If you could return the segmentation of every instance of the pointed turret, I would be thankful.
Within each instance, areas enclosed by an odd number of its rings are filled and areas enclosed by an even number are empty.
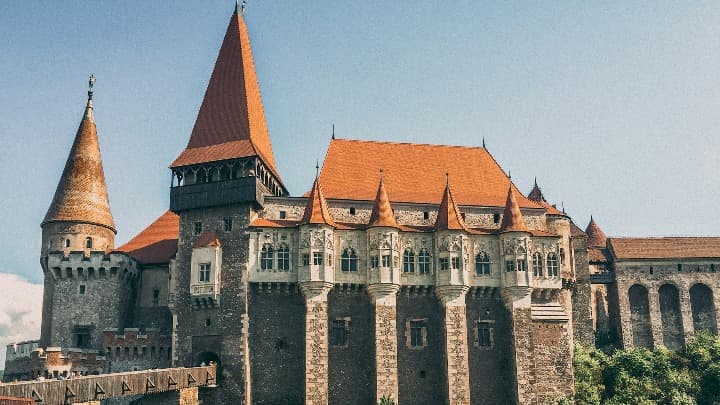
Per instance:
[[[506,203],[500,228],[500,232],[527,232],[528,230],[526,224],[525,224],[520,210],[512,183],[511,181],[508,191]]]
[[[537,178],[535,178],[534,184],[533,188],[528,195],[528,199],[540,203],[547,202],[540,188],[537,183]]]
[[[93,75],[91,76],[86,107],[53,199],[41,225],[45,225],[52,222],[72,222],[92,224],[103,226],[116,233],[114,221],[110,209],[96,126],[94,119],[92,96]]]
[[[315,224],[328,225],[336,228],[336,224],[333,220],[329,212],[325,198],[323,194],[322,188],[318,177],[316,177],[315,181],[306,205],[304,214],[300,224],[304,225],[307,224]]]
[[[585,232],[588,237],[588,247],[606,247],[607,237],[591,216],[591,218]]]
[[[400,228],[394,216],[390,201],[387,194],[382,177],[382,170],[381,172],[380,179],[378,188],[368,227],[387,227]]]
[[[261,96],[253,59],[248,31],[241,12],[236,8],[230,20],[201,106],[187,147],[175,161],[171,164],[171,168],[231,159],[258,156],[280,182],[266,123]]]
[[[438,214],[434,228],[435,231],[444,230],[460,230],[469,231],[468,227],[466,226],[453,196],[448,179],[446,181],[446,185],[442,199],[439,207]]]

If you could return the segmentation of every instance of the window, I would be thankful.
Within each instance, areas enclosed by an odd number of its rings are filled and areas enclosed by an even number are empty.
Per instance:
[[[451,268],[454,269],[459,269],[460,267],[460,258],[458,257],[452,257],[451,260]]]
[[[345,347],[347,346],[348,319],[336,319],[332,321],[330,343],[332,346]]]
[[[491,274],[490,271],[490,260],[489,255],[485,252],[481,252],[476,255],[475,261],[476,259],[476,275],[487,275]]]
[[[423,218],[424,220],[428,220],[429,218],[429,213],[430,212],[427,211],[423,212]]]
[[[515,260],[506,260],[506,272],[511,272],[515,271]]]
[[[449,259],[447,258],[439,258],[440,270],[445,270],[449,269]]]
[[[403,272],[406,273],[414,273],[415,261],[415,256],[413,251],[409,249],[406,249],[403,254]]]
[[[409,323],[409,343],[411,348],[421,348],[426,346],[426,324],[425,320],[410,320]]]
[[[232,231],[233,221],[231,217],[227,217],[223,219],[223,223],[224,231],[226,232],[230,232]]]
[[[680,272],[682,271],[682,264],[677,264],[677,271]]]
[[[279,219],[286,219],[287,215],[286,211],[279,211]]]
[[[379,260],[378,256],[371,256],[370,258],[371,264],[371,268],[375,269],[379,268]]]
[[[494,213],[493,216],[493,222],[494,224],[498,224],[500,221],[500,214],[498,213]]]
[[[712,272],[716,272],[716,268],[715,264],[711,264],[710,267],[710,271]]]
[[[418,260],[419,274],[429,274],[431,271],[431,259],[430,255],[427,250],[424,248],[419,251]]]
[[[70,247],[70,239],[65,239],[65,246],[66,248]]]
[[[521,271],[526,272],[527,270],[527,262],[525,258],[519,258],[517,261],[517,267],[518,271]]]
[[[541,254],[538,252],[533,253],[532,262],[533,275],[536,277],[541,277],[543,274],[543,262]]]
[[[560,264],[564,264],[565,262],[565,252],[564,248],[560,248],[559,250],[560,260]]]
[[[548,276],[551,277],[557,277],[558,275],[558,258],[556,254],[552,252],[548,254],[547,259],[547,268]]]
[[[199,277],[199,282],[210,282],[210,263],[202,263],[200,264]]]
[[[80,285],[79,288],[79,294],[84,295],[86,291],[86,286],[84,285]]]
[[[194,235],[200,235],[202,232],[202,222],[195,222],[194,225]]]
[[[492,347],[492,332],[491,323],[486,321],[478,321],[477,340],[477,346],[483,348],[488,348]]]
[[[272,270],[273,266],[274,254],[274,250],[272,246],[268,244],[264,244],[261,251],[260,260],[261,270]]]
[[[302,263],[305,267],[306,266],[310,264],[310,258],[309,254],[303,254],[302,257]]]
[[[391,256],[389,255],[382,255],[382,266],[383,268],[387,268],[392,266]]]
[[[91,340],[92,326],[76,325],[73,329],[73,344],[75,348],[89,348],[91,344]]]
[[[357,271],[358,262],[358,258],[356,253],[354,249],[350,248],[347,248],[343,250],[341,257],[341,271],[349,271],[353,272]]]
[[[320,252],[313,252],[313,265],[322,265],[323,263],[323,254]]]
[[[356,214],[356,210],[355,207],[350,207],[349,210],[350,215],[354,215]]]
[[[278,270],[285,271],[289,271],[290,267],[290,255],[289,248],[285,245],[281,245],[277,252]]]
[[[88,248],[88,249],[93,247],[93,241],[91,237],[87,237],[85,241],[85,247]]]

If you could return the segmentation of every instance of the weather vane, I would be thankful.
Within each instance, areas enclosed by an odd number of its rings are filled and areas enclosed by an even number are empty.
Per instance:
[[[236,10],[240,11],[242,13],[244,12],[246,4],[247,4],[247,0],[242,0],[242,1],[240,4],[238,0],[235,0]]]
[[[92,100],[93,94],[93,88],[95,81],[94,73],[89,76],[88,85],[88,99],[91,100]]]

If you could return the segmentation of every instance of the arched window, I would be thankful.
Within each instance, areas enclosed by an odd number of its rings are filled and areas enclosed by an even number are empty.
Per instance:
[[[539,252],[535,252],[533,255],[532,262],[533,276],[537,277],[541,277],[543,274],[543,261],[542,256]]]
[[[477,275],[491,275],[490,266],[490,257],[486,252],[482,251],[476,255],[475,260],[475,267]]]
[[[93,246],[93,241],[91,237],[87,237],[85,241],[85,247],[88,248],[92,248]]]
[[[279,248],[277,252],[278,259],[278,270],[285,271],[289,271],[290,267],[290,254],[289,249],[287,245],[283,244]]]
[[[431,257],[427,249],[423,247],[420,251],[418,255],[418,266],[419,274],[429,274],[432,270],[431,266],[432,260],[431,262]]]
[[[271,270],[273,267],[274,251],[273,247],[269,244],[264,244],[261,251],[260,264],[262,270]]]
[[[357,271],[358,265],[358,258],[356,253],[354,249],[350,248],[347,248],[343,250],[341,257],[341,271],[349,271],[353,272]]]
[[[65,246],[66,248],[70,247],[70,239],[65,239]]]
[[[406,249],[403,254],[403,272],[406,273],[414,273],[415,267],[415,256],[414,252],[410,249]]]
[[[551,277],[557,277],[559,268],[558,265],[558,259],[557,255],[553,252],[552,252],[547,255],[547,268],[548,276]]]

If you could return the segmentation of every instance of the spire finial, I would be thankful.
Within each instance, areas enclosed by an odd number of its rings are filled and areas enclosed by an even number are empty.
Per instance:
[[[242,2],[239,2],[239,0],[235,0],[235,9],[236,13],[244,13],[245,7],[247,3],[247,0],[242,0]]]
[[[537,177],[534,178],[534,184],[536,188],[538,186],[537,181]]]
[[[383,180],[383,170],[381,167],[379,170],[379,177],[381,183]]]
[[[561,201],[561,209],[564,215],[565,214],[566,214],[564,206],[564,201]]]
[[[318,179],[319,175],[319,161],[316,160],[316,167],[315,165],[316,171],[316,180]]]
[[[94,94],[93,88],[95,81],[94,74],[92,74],[89,76],[88,85],[88,100],[91,101],[93,97],[93,92]]]
[[[446,180],[446,187],[449,186],[449,175],[448,171],[445,172]]]
[[[483,135],[482,142],[482,147],[485,148],[486,148],[485,138]]]
[[[508,178],[510,182],[512,182],[512,178],[510,170],[508,170]]]
[[[333,122],[332,127],[332,138],[334,141],[335,137],[335,126]]]

